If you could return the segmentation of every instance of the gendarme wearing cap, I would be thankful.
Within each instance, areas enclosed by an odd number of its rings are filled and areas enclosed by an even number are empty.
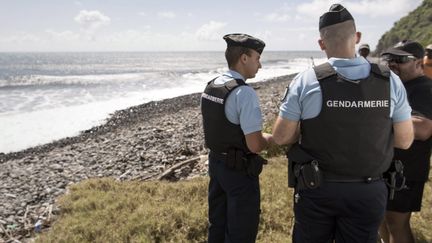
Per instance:
[[[408,40],[403,40],[392,47],[387,49],[386,51],[381,54],[383,56],[388,55],[414,57],[418,59],[420,59],[424,57],[424,52],[425,54],[423,47],[420,43],[414,41]]]
[[[227,44],[227,47],[234,46],[240,46],[252,49],[256,51],[260,54],[262,53],[265,46],[265,43],[261,40],[247,34],[238,33],[234,33],[232,34],[228,34],[223,37]]]
[[[348,10],[340,4],[333,4],[330,8],[328,12],[325,13],[320,17],[319,22],[319,30],[329,26],[351,20],[354,21],[354,19]]]

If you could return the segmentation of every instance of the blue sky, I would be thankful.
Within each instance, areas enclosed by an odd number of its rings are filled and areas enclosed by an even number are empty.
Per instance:
[[[319,37],[318,28],[318,20],[320,15],[327,10],[332,3],[341,3],[348,8],[356,20],[357,28],[363,34],[362,41],[370,44],[374,48],[382,34],[389,30],[395,22],[420,5],[421,0],[355,0],[329,1],[325,0],[251,1],[220,0],[216,1],[169,0],[76,0],[68,1],[58,0],[0,0],[0,52],[25,51],[189,51],[224,50],[225,46],[222,36],[227,33],[240,32],[251,34],[264,40],[267,45],[266,50],[319,50],[317,43]]]

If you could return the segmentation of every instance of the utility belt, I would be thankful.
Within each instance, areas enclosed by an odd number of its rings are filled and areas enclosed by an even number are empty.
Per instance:
[[[318,160],[309,154],[301,148],[299,144],[294,144],[291,148],[287,153],[288,161],[288,186],[294,188],[299,191],[307,189],[315,189],[319,187],[325,182],[352,183],[370,183],[376,181],[383,180],[383,177],[381,175],[369,176],[351,176],[334,174],[330,172],[325,172],[320,169]]]
[[[243,150],[232,148],[225,152],[220,153],[216,152],[210,152],[211,156],[213,156],[218,159],[223,160],[227,168],[242,172],[252,177],[258,177],[262,171],[263,165],[268,163],[268,161],[259,155],[254,153],[248,153],[243,151]]]

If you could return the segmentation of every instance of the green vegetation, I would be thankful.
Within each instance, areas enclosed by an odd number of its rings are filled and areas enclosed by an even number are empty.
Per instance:
[[[60,198],[61,214],[49,230],[39,235],[35,242],[177,242],[206,242],[207,227],[207,193],[208,177],[203,177],[187,181],[182,181],[174,183],[166,182],[119,182],[112,179],[91,179],[72,186],[69,193]],[[262,211],[258,238],[258,242],[268,243],[289,242],[291,229],[293,222],[292,199],[292,190],[287,188],[287,163],[283,156],[270,159],[261,176],[262,200]],[[430,223],[432,219],[432,210],[430,206],[432,202],[432,181],[426,185],[422,212],[414,214],[412,221],[418,242],[432,242],[432,233]]]
[[[393,27],[382,36],[378,43],[375,51],[375,55],[378,55],[383,52],[387,48],[392,46],[401,40],[406,39],[414,40],[420,42],[424,46],[432,43],[432,0],[424,0],[422,4],[416,9],[395,23]]]

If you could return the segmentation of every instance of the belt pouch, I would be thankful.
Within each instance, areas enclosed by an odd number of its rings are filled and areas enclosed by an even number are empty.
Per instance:
[[[315,189],[321,186],[322,182],[322,174],[319,169],[317,160],[314,160],[309,163],[307,163],[300,165],[296,168],[294,172],[296,176],[298,181],[296,189],[300,190],[307,189]]]

